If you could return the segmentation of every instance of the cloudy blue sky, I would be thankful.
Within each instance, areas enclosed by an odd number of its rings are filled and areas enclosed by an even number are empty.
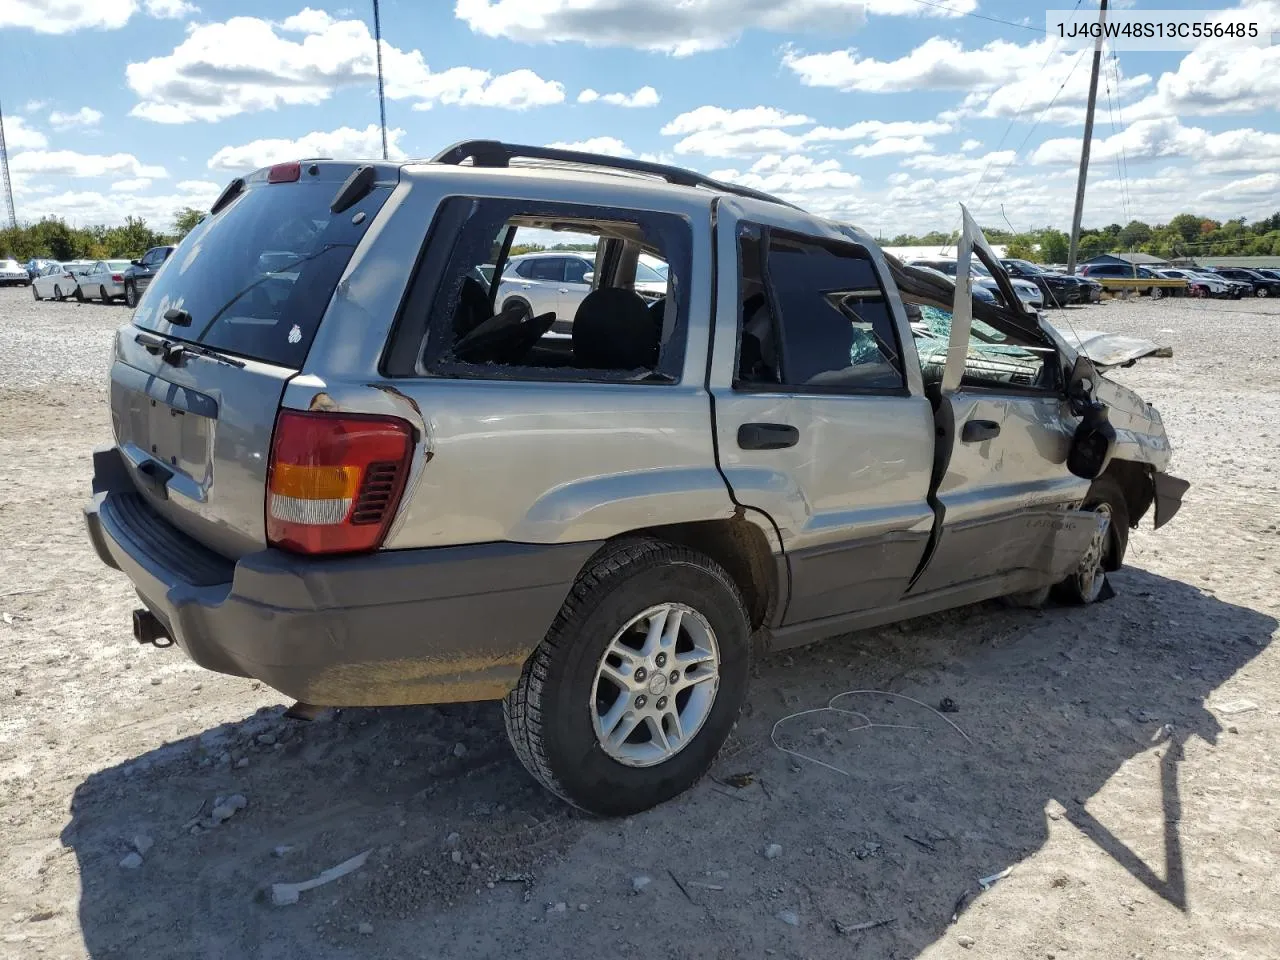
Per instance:
[[[1088,55],[1044,36],[1044,7],[1012,0],[505,0],[382,0],[388,126],[395,156],[428,156],[457,139],[482,137],[658,158],[750,184],[883,234],[954,227],[962,200],[988,225],[1065,226],[1069,220],[1089,69]],[[0,0],[0,87],[18,215],[24,221],[52,214],[80,224],[117,222],[131,212],[163,227],[183,205],[205,206],[235,173],[294,156],[369,156],[379,151],[371,4],[308,5],[295,0]],[[1280,207],[1280,46],[1244,48],[1209,43],[1189,52],[1121,52],[1105,61],[1085,224],[1161,219],[1187,209],[1222,218],[1265,216]],[[1246,0],[1230,9],[1280,32],[1280,0]],[[1129,1],[1124,8],[1193,9],[1209,3]]]

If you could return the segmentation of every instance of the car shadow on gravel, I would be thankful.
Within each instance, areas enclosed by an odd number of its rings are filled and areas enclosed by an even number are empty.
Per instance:
[[[1024,861],[1056,830],[1072,825],[1154,895],[1183,910],[1188,900],[1180,841],[1179,765],[1183,743],[1229,736],[1205,703],[1273,637],[1276,620],[1184,584],[1131,568],[1114,578],[1119,595],[1102,606],[1028,611],[985,605],[836,640],[759,661],[744,718],[709,777],[678,800],[626,821],[599,821],[577,814],[538,788],[513,759],[496,704],[328,712],[312,723],[287,720],[277,708],[160,748],[87,778],[76,790],[63,840],[77,855],[81,880],[80,924],[90,957],[365,957],[531,955],[742,956],[763,954],[916,957],[983,894],[977,881]],[[1134,809],[1090,802],[1121,766],[1142,753],[1161,784],[1159,807]],[[270,883],[307,880],[369,849],[364,866],[286,906],[271,905]],[[238,794],[248,802],[215,826],[214,802]],[[1029,877],[1017,871],[1006,882],[1068,887],[1073,877]],[[823,709],[835,694],[852,689],[891,691],[912,699],[856,694]]]

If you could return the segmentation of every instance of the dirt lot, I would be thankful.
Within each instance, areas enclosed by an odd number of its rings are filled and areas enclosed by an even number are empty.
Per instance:
[[[0,290],[0,957],[130,958],[378,958],[519,956],[985,958],[1280,957],[1280,658],[1274,643],[1280,606],[1280,303],[1187,301],[1106,305],[1069,311],[1074,325],[1136,333],[1174,345],[1175,359],[1146,361],[1120,375],[1162,409],[1176,449],[1175,472],[1194,482],[1181,515],[1162,532],[1136,531],[1114,600],[1091,608],[1015,611],[990,604],[838,640],[759,662],[744,720],[710,777],[677,802],[621,822],[577,816],[533,785],[508,749],[496,705],[337,711],[309,724],[283,719],[281,697],[255,683],[200,672],[177,651],[141,648],[130,639],[131,591],[124,577],[100,565],[81,530],[93,446],[109,437],[104,385],[111,331],[128,316],[124,308],[33,303],[28,290]],[[787,720],[778,741],[843,773],[775,749],[769,731],[785,715],[824,706],[839,691],[871,688],[957,705],[958,734],[926,709],[880,696],[844,697],[835,705],[917,729],[858,729],[858,719],[832,710]],[[364,867],[281,908],[270,904],[271,882],[304,880],[369,849]],[[240,794],[248,804],[212,827],[214,800]],[[977,880],[1013,869],[983,893]]]

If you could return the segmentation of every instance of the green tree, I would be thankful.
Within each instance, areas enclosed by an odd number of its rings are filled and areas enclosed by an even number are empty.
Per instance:
[[[1185,241],[1190,242],[1201,238],[1203,219],[1191,213],[1178,214],[1170,220],[1168,227],[1172,228]]]
[[[1140,245],[1149,241],[1152,235],[1152,228],[1144,222],[1133,220],[1120,231],[1118,239],[1126,250],[1137,249]]]
[[[184,207],[175,213],[174,222],[175,239],[180,240],[184,237],[202,221],[206,214],[204,211],[189,207]]]
[[[1039,257],[1041,262],[1058,264],[1067,262],[1069,252],[1069,238],[1067,234],[1047,227],[1038,234],[1037,239],[1040,248]]]
[[[1011,258],[1032,260],[1037,257],[1035,245],[1030,235],[1026,234],[1013,235],[1005,244],[1007,256]]]

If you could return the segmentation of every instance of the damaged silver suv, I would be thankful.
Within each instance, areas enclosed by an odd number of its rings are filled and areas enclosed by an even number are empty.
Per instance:
[[[178,645],[205,668],[259,679],[306,704],[354,706],[502,699],[510,739],[527,770],[566,801],[602,815],[631,814],[681,793],[707,770],[737,719],[755,654],[993,597],[1091,603],[1123,560],[1128,531],[1152,509],[1158,527],[1176,512],[1187,484],[1166,474],[1170,451],[1157,411],[1101,371],[1155,351],[1153,344],[1105,336],[1070,342],[1023,305],[967,213],[957,282],[891,261],[867,234],[758,193],[670,166],[478,140],[457,145],[426,163],[284,163],[231,182],[151,284],[115,341],[110,390],[114,445],[97,452],[87,530],[102,560],[130,577],[142,601],[133,618],[138,641]],[[564,310],[497,303],[497,284],[514,245],[595,245],[591,291]],[[999,281],[1002,303],[974,300],[968,288],[972,256]],[[640,256],[666,275],[659,300],[636,293]]]

